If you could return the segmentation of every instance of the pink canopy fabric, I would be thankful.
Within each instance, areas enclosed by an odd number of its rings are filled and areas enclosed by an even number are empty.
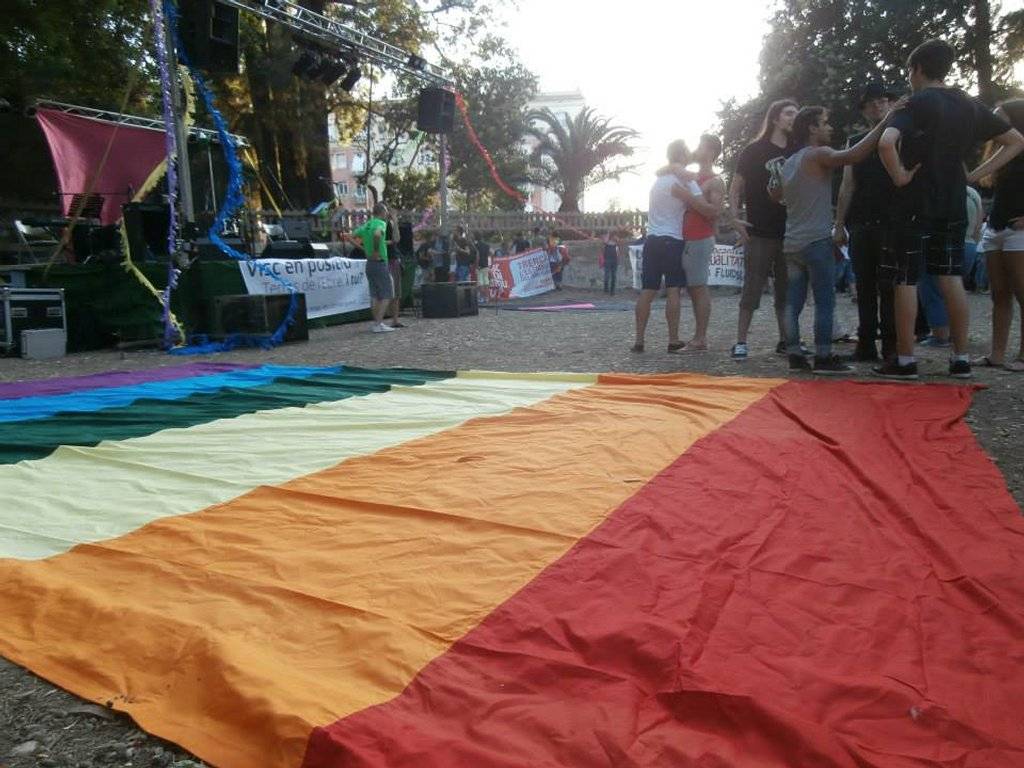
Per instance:
[[[116,223],[121,217],[121,208],[142,185],[165,155],[165,139],[163,131],[119,125],[111,122],[73,115],[50,109],[38,109],[36,116],[49,144],[62,194],[62,208],[65,215],[69,214],[73,195],[87,192],[91,180],[101,164],[112,134],[116,132],[110,151],[92,187],[92,192],[104,196],[101,221],[104,225]]]

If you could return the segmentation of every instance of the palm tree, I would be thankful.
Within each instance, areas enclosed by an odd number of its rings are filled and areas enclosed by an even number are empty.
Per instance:
[[[531,126],[527,132],[537,143],[531,154],[531,162],[538,171],[534,178],[539,184],[556,192],[561,198],[560,212],[578,212],[580,199],[588,187],[606,180],[619,178],[622,174],[634,170],[635,166],[623,166],[615,163],[618,158],[631,156],[634,151],[633,140],[639,137],[638,132],[629,128],[611,124],[610,120],[600,116],[591,108],[585,108],[572,118],[565,112],[560,117],[548,108],[528,113]]]

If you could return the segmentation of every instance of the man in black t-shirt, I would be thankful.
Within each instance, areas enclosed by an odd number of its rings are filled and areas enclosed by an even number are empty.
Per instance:
[[[1024,149],[1024,137],[982,103],[943,83],[955,59],[955,50],[945,41],[931,40],[917,47],[909,57],[907,67],[914,96],[892,118],[879,143],[879,156],[896,188],[893,200],[893,218],[888,233],[883,269],[895,282],[897,358],[873,369],[884,378],[917,379],[914,324],[917,312],[917,280],[923,269],[936,277],[949,313],[953,352],[948,370],[952,377],[970,378],[971,366],[967,350],[969,313],[962,278],[966,207],[966,186],[1000,169]],[[993,139],[1001,148],[971,174],[965,174],[964,163],[977,144]]]
[[[736,345],[732,349],[732,359],[744,360],[748,357],[747,336],[754,311],[758,308],[769,274],[774,276],[774,306],[779,332],[779,341],[775,351],[786,354],[784,325],[787,288],[787,268],[782,248],[786,225],[786,211],[784,206],[772,200],[768,193],[769,177],[768,165],[784,160],[790,130],[799,106],[791,100],[779,100],[770,105],[758,138],[741,152],[729,193],[729,201],[739,242],[744,246],[745,262],[744,282],[740,303]],[[741,199],[745,200],[745,217],[741,220],[738,214]]]
[[[859,322],[857,347],[853,357],[857,361],[875,361],[879,359],[876,341],[880,334],[883,360],[896,355],[893,285],[890,280],[879,281],[879,267],[895,188],[877,153],[873,152],[865,161],[845,168],[839,193],[834,230],[834,242],[841,247],[849,242],[849,252],[856,279]],[[895,95],[876,81],[865,86],[860,102],[861,113],[869,127],[873,127],[884,118]],[[848,146],[855,146],[867,133],[850,137]]]

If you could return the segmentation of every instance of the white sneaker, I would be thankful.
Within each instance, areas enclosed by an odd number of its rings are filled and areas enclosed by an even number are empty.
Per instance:
[[[376,333],[385,333],[397,330],[382,323],[381,324],[377,324],[371,327],[371,332]]]

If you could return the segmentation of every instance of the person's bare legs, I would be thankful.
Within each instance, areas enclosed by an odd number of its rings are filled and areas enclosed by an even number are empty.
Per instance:
[[[962,355],[967,353],[968,347],[969,325],[969,312],[963,280],[960,275],[944,275],[937,277],[937,282],[944,299],[950,320],[950,337],[954,354]]]
[[[381,300],[373,299],[371,305],[371,309],[374,325],[382,325],[388,302],[388,300]]]
[[[707,337],[711,308],[710,292],[706,284],[696,286],[688,286],[687,290],[692,302],[695,321],[695,330],[693,338],[686,346],[704,350],[707,346]]]
[[[1013,315],[1013,294],[1011,289],[1008,260],[1002,252],[987,252],[986,256],[990,285],[990,294],[992,305],[992,332],[988,357],[990,362],[997,365],[1003,364],[1009,337],[1009,331]]]
[[[668,327],[670,345],[679,344],[679,335],[681,308],[681,289],[678,287],[666,287],[666,299],[665,314]]]
[[[1012,290],[1017,302],[1020,315],[1021,333],[1020,345],[1017,359],[1024,361],[1024,252],[1006,252],[1009,275],[1012,283]],[[1009,326],[1012,322],[1012,315],[1007,325],[1007,337],[1008,339]]]
[[[914,357],[915,334],[914,330],[918,306],[918,300],[917,287],[910,285],[895,285],[895,317],[897,341],[897,354],[904,357]]]
[[[652,304],[657,291],[644,289],[637,300],[635,307],[636,332],[635,343],[636,347],[642,347],[644,343],[645,333],[649,318]]]
[[[753,317],[753,310],[747,309],[741,306],[738,314],[737,343],[746,344],[750,325]]]

